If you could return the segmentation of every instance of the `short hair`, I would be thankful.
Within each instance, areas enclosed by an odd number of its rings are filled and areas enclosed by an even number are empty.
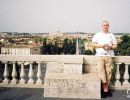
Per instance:
[[[109,22],[108,21],[104,21],[101,23],[107,23],[109,26]]]

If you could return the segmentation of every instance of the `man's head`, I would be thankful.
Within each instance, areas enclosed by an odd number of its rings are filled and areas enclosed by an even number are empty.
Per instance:
[[[102,31],[106,33],[109,31],[109,22],[107,21],[103,21],[102,24]]]

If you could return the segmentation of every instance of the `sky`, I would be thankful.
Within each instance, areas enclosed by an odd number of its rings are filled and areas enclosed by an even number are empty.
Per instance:
[[[34,32],[32,33],[39,32],[43,32],[41,33],[50,32],[54,32],[58,30],[62,32],[82,32],[93,33],[97,32],[101,30],[101,25],[102,21],[106,20],[109,21],[110,25],[110,31],[114,33],[120,33],[124,32],[130,33],[130,11],[129,13],[130,5],[130,0],[0,0],[0,32]]]

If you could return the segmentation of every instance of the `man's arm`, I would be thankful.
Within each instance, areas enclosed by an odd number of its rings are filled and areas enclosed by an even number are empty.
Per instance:
[[[97,44],[96,42],[92,42],[92,46],[95,48],[103,48],[104,45]]]
[[[117,44],[112,44],[114,45],[110,46],[106,44],[103,46],[104,51],[105,50],[112,50],[117,48]]]
[[[116,49],[118,46],[117,40],[115,36],[113,35],[112,34],[112,38],[113,42],[112,40],[113,46],[112,44],[111,49]]]
[[[94,48],[104,48],[105,45],[101,45],[96,43],[97,42],[93,42],[92,45]],[[115,49],[117,48],[117,44],[113,44],[112,46],[107,45],[108,47],[107,48],[108,50]]]
[[[117,44],[113,44],[111,47],[111,49],[116,49],[117,48]]]

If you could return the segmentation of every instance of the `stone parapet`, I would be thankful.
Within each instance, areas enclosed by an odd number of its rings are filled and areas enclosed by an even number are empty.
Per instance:
[[[100,80],[97,74],[96,73],[92,73],[90,74],[85,74],[77,76],[75,75],[49,75],[49,76],[45,78],[44,89],[44,97],[48,97],[63,98],[71,98],[88,99],[99,99],[101,98],[100,89],[101,88],[100,85]]]

